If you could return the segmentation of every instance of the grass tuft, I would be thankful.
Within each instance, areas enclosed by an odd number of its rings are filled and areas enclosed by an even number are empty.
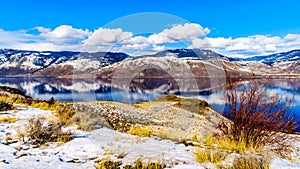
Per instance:
[[[224,160],[226,156],[226,153],[222,152],[221,150],[216,148],[217,149],[212,148],[206,149],[197,148],[199,149],[196,149],[195,156],[196,161],[200,163],[205,163],[207,162],[216,163],[220,162]]]
[[[7,117],[1,117],[0,119],[0,123],[14,123],[18,120],[17,119],[16,117],[11,117],[5,116]]]
[[[140,136],[149,137],[151,134],[151,128],[150,126],[134,125],[133,127],[132,125],[129,131],[130,134]]]
[[[214,135],[208,135],[205,140],[204,143],[206,145],[210,147],[216,146],[218,149],[222,149],[230,151],[235,151],[233,152],[239,153],[247,151],[253,152],[256,151],[260,151],[260,148],[258,147],[254,147],[253,145],[255,144],[247,144],[246,141],[242,140],[240,141],[236,141],[230,138],[224,137],[217,137],[219,138],[212,136]]]
[[[269,169],[270,167],[270,161],[265,158],[260,158],[254,155],[241,155],[243,156],[234,159],[232,168],[230,169]]]

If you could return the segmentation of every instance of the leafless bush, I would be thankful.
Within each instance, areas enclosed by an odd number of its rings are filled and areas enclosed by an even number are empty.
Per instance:
[[[72,133],[70,132],[63,132],[62,129],[63,123],[59,122],[57,122],[47,123],[40,118],[33,118],[29,120],[29,125],[27,131],[28,135],[30,138],[30,142],[33,144],[41,145],[46,143],[49,142],[65,142],[69,141],[73,139]]]
[[[223,115],[233,121],[229,126],[223,122],[219,123],[219,128],[227,135],[232,137],[235,141],[245,141],[248,146],[262,146],[268,143],[282,143],[286,138],[279,138],[277,133],[293,133],[297,127],[294,118],[288,110],[288,109],[292,102],[293,98],[286,95],[282,95],[275,93],[270,94],[268,91],[269,82],[264,82],[256,80],[252,80],[246,84],[239,84],[229,77],[228,83],[229,82],[228,86],[225,91],[225,95],[227,102]]]

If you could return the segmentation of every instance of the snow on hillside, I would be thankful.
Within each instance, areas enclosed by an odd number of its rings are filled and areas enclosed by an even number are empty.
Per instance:
[[[90,53],[68,52],[47,52],[27,51],[7,49],[0,49],[0,71],[1,71],[0,75],[8,75],[29,74],[33,74],[37,71],[43,70],[49,67],[54,67],[58,65],[69,65],[73,67],[77,71],[85,71],[89,69],[97,69],[125,59],[128,55],[121,53],[109,53],[111,52],[105,53],[106,52],[98,53]]]

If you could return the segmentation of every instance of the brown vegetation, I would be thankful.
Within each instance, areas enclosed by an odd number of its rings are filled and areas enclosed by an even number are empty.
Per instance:
[[[5,111],[14,109],[14,106],[10,103],[4,101],[0,101],[0,111]]]
[[[27,129],[27,134],[30,138],[30,142],[33,144],[41,145],[46,143],[49,142],[65,142],[69,141],[73,139],[73,136],[71,132],[66,132],[62,131],[63,122],[46,122],[44,121],[40,118],[34,118],[29,120],[29,125]]]
[[[295,131],[296,127],[294,119],[288,109],[291,104],[293,97],[283,96],[277,93],[270,93],[268,90],[269,83],[267,82],[252,80],[248,83],[239,85],[230,77],[228,81],[229,83],[225,91],[227,103],[224,113],[224,116],[232,120],[234,122],[230,124],[222,122],[219,124],[219,128],[224,132],[224,134],[232,138],[233,140],[241,142],[245,141],[246,145],[256,147],[265,145],[271,143],[280,143],[284,144],[285,138],[278,137],[278,133],[292,133]]]

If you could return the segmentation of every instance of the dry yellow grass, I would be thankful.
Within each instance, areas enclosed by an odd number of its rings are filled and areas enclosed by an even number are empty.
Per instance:
[[[39,108],[45,110],[51,110],[53,111],[58,109],[60,105],[58,102],[53,103],[55,104],[50,104],[46,101],[37,101],[33,103],[29,106],[31,106],[37,108]]]
[[[243,141],[236,141],[232,139],[225,137],[221,137],[217,138],[210,134],[205,139],[204,144],[209,147],[217,147],[218,149],[222,149],[230,151],[235,151],[233,152],[239,153],[247,151],[253,152],[258,151],[260,151],[260,148],[258,147],[254,147],[253,144],[249,144],[251,145],[247,146],[246,142],[242,140]]]
[[[195,156],[196,161],[200,163],[210,162],[213,163],[218,163],[224,160],[227,155],[233,152],[237,153],[242,154],[242,156],[238,158],[235,159],[233,165],[231,169],[253,169],[251,168],[258,169],[268,169],[270,160],[267,157],[267,155],[262,153],[262,159],[264,159],[265,160],[260,160],[256,154],[262,151],[262,149],[261,148],[253,147],[251,143],[250,146],[247,146],[245,141],[241,141],[239,142],[226,137],[214,137],[211,133],[204,138],[204,139],[203,143],[205,148],[200,148],[196,149]],[[249,155],[249,153],[253,153],[251,154]]]
[[[140,102],[133,104],[133,106],[141,108],[146,108],[147,110],[150,106],[151,108],[152,102],[150,101],[148,102]]]
[[[151,134],[151,128],[150,126],[134,125],[133,127],[132,125],[129,131],[129,133],[133,135],[142,136],[149,137]]]
[[[270,160],[266,157],[262,157],[262,160],[258,157],[254,155],[241,155],[243,156],[234,159],[232,168],[230,169],[269,169],[270,167]]]
[[[196,161],[200,163],[205,163],[207,162],[216,163],[220,162],[224,160],[226,156],[226,153],[222,152],[222,150],[215,148],[216,149],[212,148],[204,149],[198,148],[197,150],[196,148],[195,157]]]
[[[17,121],[17,119],[14,115],[13,117],[6,116],[4,117],[0,117],[0,123],[13,123]]]
[[[183,130],[171,128],[160,127],[155,129],[156,128],[152,127],[152,135],[157,136],[163,139],[167,139],[178,142],[183,142],[185,140],[191,140],[186,138],[187,134],[187,132]]]

